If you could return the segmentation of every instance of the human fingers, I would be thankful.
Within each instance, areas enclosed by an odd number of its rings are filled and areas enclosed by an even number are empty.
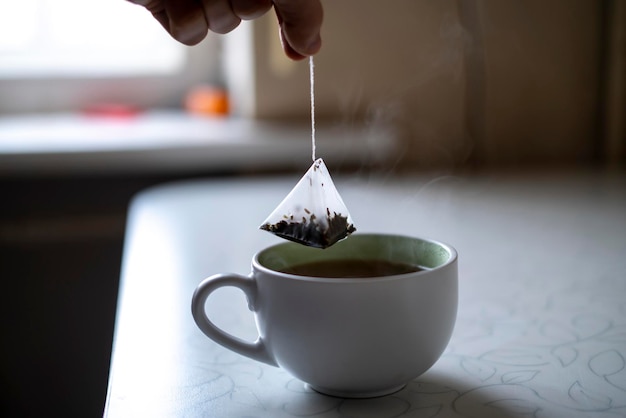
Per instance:
[[[165,27],[173,37],[180,42],[187,45],[195,45],[205,38],[208,32],[208,26],[204,11],[200,3],[196,0],[164,0],[164,11],[168,18],[168,27]]]
[[[230,0],[231,5],[234,12],[237,16],[243,20],[251,20],[260,17],[270,10],[272,6],[272,0]]]
[[[230,32],[238,26],[241,20],[234,12],[229,1],[227,0],[201,0],[204,10],[205,17],[208,24],[208,28],[213,32],[223,34]]]
[[[141,5],[151,12],[157,21],[178,41],[187,45],[195,45],[205,38],[208,31],[208,25],[205,17],[203,8],[197,0],[128,0],[133,3]]]
[[[275,11],[279,20],[281,38],[285,52],[291,59],[301,59],[307,56],[317,53],[321,47],[321,39],[320,32],[323,19],[323,9],[319,0],[273,0]]]

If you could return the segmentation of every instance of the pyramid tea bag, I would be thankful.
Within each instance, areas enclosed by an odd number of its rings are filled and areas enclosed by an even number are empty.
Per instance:
[[[355,231],[350,215],[343,201],[337,191],[322,158],[315,158],[316,145],[315,140],[314,70],[313,56],[309,57],[311,89],[311,109],[312,155],[313,164],[292,190],[259,228],[273,233],[282,238],[297,242],[304,245],[320,248],[327,248]]]
[[[293,189],[259,228],[273,233],[280,237],[312,247],[327,248],[355,231],[350,214],[342,199],[336,189],[323,160],[319,157]]]

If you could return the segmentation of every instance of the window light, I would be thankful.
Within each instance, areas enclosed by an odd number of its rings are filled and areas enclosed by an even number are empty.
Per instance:
[[[153,17],[144,8],[123,0],[0,0],[0,78],[59,77],[89,77],[169,74],[178,70],[184,65],[186,56],[184,46],[174,41]]]

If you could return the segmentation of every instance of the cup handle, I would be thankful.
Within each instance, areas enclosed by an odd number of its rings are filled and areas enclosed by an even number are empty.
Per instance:
[[[256,280],[250,276],[246,276],[235,274],[218,274],[207,278],[198,285],[192,297],[192,315],[197,325],[204,334],[211,339],[221,345],[239,354],[270,365],[277,366],[277,364],[270,354],[264,341],[260,336],[256,341],[252,342],[245,341],[226,332],[216,326],[208,317],[206,313],[205,306],[206,301],[211,293],[221,287],[232,286],[241,289],[246,296],[250,310],[253,310],[256,293]]]

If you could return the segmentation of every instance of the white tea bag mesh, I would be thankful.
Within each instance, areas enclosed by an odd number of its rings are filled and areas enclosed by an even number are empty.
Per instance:
[[[273,233],[280,237],[312,247],[327,248],[355,231],[352,220],[347,208],[336,189],[323,160],[319,157],[292,190],[259,228]]]

